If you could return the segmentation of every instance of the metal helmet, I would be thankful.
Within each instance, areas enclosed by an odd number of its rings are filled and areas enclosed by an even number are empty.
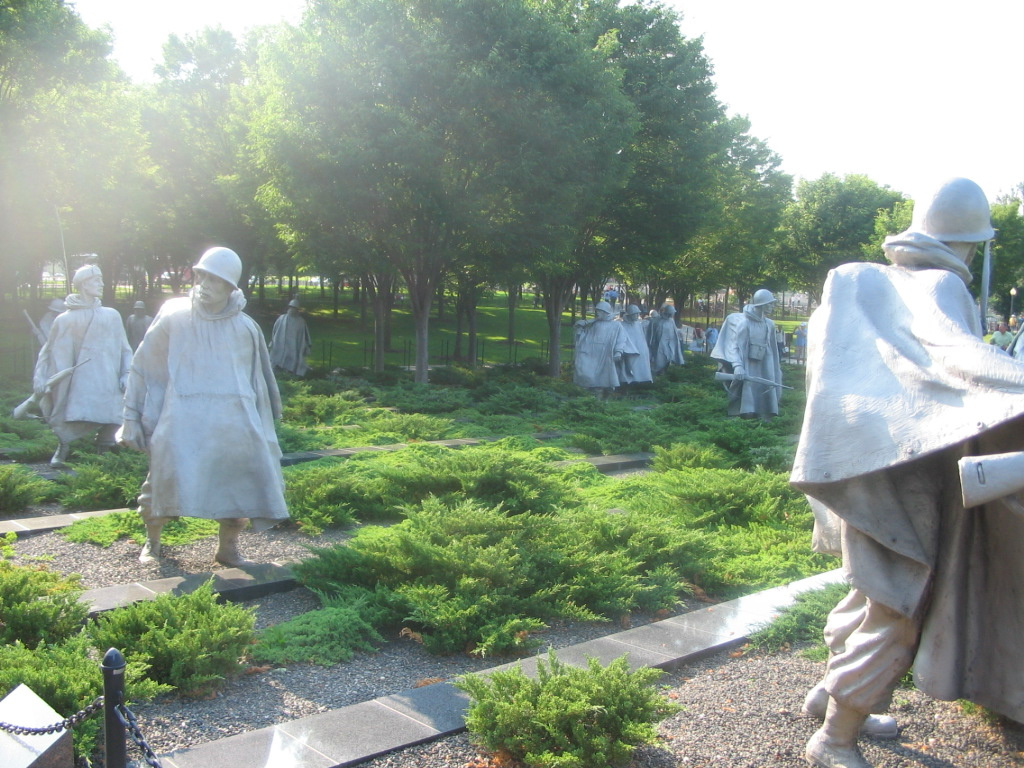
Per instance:
[[[641,309],[636,305],[632,304],[627,307],[625,314],[628,316],[639,316],[641,313]]]
[[[750,302],[751,306],[761,306],[772,303],[777,301],[773,294],[767,289],[762,288],[755,291]]]
[[[980,243],[994,238],[995,232],[991,225],[991,213],[988,201],[980,186],[967,178],[953,178],[946,181],[930,194],[915,203],[911,229],[928,235],[942,242]]]
[[[136,301],[133,306],[133,309],[140,309],[144,310],[146,309],[146,305],[143,301],[139,300],[141,301]]]
[[[238,288],[238,281],[241,277],[242,265],[239,256],[233,251],[224,247],[215,247],[206,251],[195,265],[194,269],[204,271],[230,283],[234,288]]]
[[[595,309],[595,313],[602,312],[609,316],[613,314],[612,308],[609,302],[605,301],[601,301],[596,304]]]
[[[293,299],[288,302],[288,307],[292,307],[298,309],[300,308],[300,304],[298,299]]]
[[[671,317],[675,315],[677,311],[673,304],[664,304],[661,308],[661,313]]]

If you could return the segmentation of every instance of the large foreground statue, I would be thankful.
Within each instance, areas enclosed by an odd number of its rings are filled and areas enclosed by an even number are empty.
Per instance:
[[[312,346],[311,338],[306,321],[299,313],[300,305],[298,299],[292,299],[285,314],[277,318],[273,327],[270,348],[270,355],[272,364],[297,376],[303,376],[310,369],[305,360]]]
[[[776,299],[768,289],[758,289],[742,312],[731,313],[726,317],[710,355],[719,364],[721,371],[731,379],[726,386],[728,396],[727,413],[731,416],[768,419],[778,414],[782,379],[781,364],[775,326],[771,318]]]
[[[824,634],[831,653],[823,681],[806,697],[805,710],[825,720],[806,747],[812,766],[868,767],[856,745],[860,728],[879,723],[870,713],[885,712],[899,678],[913,665],[917,687],[940,700],[968,699],[1024,723],[1024,559],[1020,554],[1024,523],[1012,496],[965,509],[958,473],[958,458],[1024,449],[1024,365],[983,341],[978,309],[967,287],[972,277],[968,267],[979,245],[994,237],[986,195],[969,179],[953,179],[916,205],[911,229],[885,240],[884,252],[891,264],[858,263],[841,266],[828,275],[820,306],[809,323],[806,412],[791,482],[810,497],[816,514],[816,549],[840,553],[853,589],[831,614]]]
[[[50,462],[54,466],[63,466],[72,441],[96,433],[96,445],[102,449],[114,447],[114,434],[121,423],[121,401],[132,353],[127,340],[119,313],[115,309],[103,307],[100,300],[104,286],[100,269],[92,264],[78,269],[72,278],[76,291],[65,299],[66,310],[54,319],[35,366],[32,398],[60,442]]]
[[[139,498],[139,511],[147,526],[147,541],[139,560],[147,563],[160,555],[160,535],[166,522],[181,515],[220,520],[220,541],[215,560],[228,566],[245,563],[238,549],[239,533],[251,518],[255,529],[266,528],[288,517],[274,419],[280,416],[281,402],[263,335],[256,323],[242,312],[246,302],[237,284],[242,269],[238,255],[225,247],[207,250],[194,268],[197,282],[189,297],[172,299],[163,304],[133,359],[124,403],[124,425],[119,439],[124,445],[150,453],[150,469]]]

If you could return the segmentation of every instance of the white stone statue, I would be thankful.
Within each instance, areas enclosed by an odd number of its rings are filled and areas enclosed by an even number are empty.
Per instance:
[[[650,318],[647,331],[652,371],[654,375],[662,374],[671,364],[685,365],[683,346],[678,334],[675,320],[676,308],[670,304],[664,304],[658,315]]]
[[[805,757],[814,766],[868,767],[857,746],[858,733],[886,725],[872,713],[884,712],[901,677],[912,665],[917,686],[940,700],[968,699],[1019,722],[1024,720],[1024,559],[1020,556],[1024,519],[1016,494],[966,508],[957,468],[960,458],[1024,449],[1024,365],[983,340],[978,308],[968,289],[971,261],[979,245],[994,237],[987,198],[976,183],[954,178],[916,204],[911,229],[886,239],[883,251],[891,264],[853,263],[831,270],[808,331],[806,412],[791,481],[811,499],[816,518],[815,549],[840,553],[853,589],[829,616],[825,635],[831,654],[823,680],[807,696],[804,709],[824,722],[808,743]]]
[[[725,385],[728,395],[727,413],[731,416],[768,419],[778,414],[782,388],[781,362],[776,336],[776,329],[771,317],[776,299],[768,289],[758,289],[742,312],[728,314],[723,324],[710,357],[719,363],[720,372],[730,379]]]
[[[71,441],[96,433],[96,445],[102,449],[114,447],[114,435],[121,422],[121,401],[131,359],[131,352],[119,314],[115,309],[103,307],[100,300],[104,285],[100,269],[92,264],[78,269],[72,278],[76,291],[63,301],[68,309],[55,318],[36,362],[33,380],[33,396],[15,410],[21,410],[30,401],[37,403],[42,415],[58,438],[59,443],[50,463],[56,467],[65,465]]]
[[[301,377],[310,369],[305,360],[312,347],[311,338],[306,321],[300,314],[300,302],[296,299],[292,299],[285,314],[278,317],[274,324],[270,346],[271,363],[275,366]]]
[[[637,353],[636,355],[625,355],[618,361],[617,365],[620,381],[625,384],[644,383],[649,383],[653,381],[644,325],[642,321],[640,308],[635,305],[628,305],[621,324],[623,333]]]
[[[582,387],[606,393],[622,384],[616,364],[624,357],[637,357],[639,352],[623,331],[624,323],[613,322],[613,312],[609,302],[601,301],[595,306],[595,318],[589,321],[578,320],[575,327],[574,383]]]
[[[49,303],[47,310],[38,323],[38,328],[42,336],[43,344],[48,337],[50,329],[56,317],[66,310],[65,300],[60,298],[54,298]]]
[[[141,300],[134,303],[132,312],[125,320],[125,325],[127,337],[130,345],[133,351],[137,349],[152,322],[152,317],[146,314],[146,304]]]
[[[166,522],[181,515],[219,520],[220,538],[215,560],[226,565],[245,564],[238,545],[239,534],[250,519],[258,531],[288,518],[274,419],[280,416],[281,402],[264,338],[256,322],[242,312],[246,301],[237,286],[241,273],[241,259],[231,250],[220,247],[206,251],[195,266],[196,284],[188,297],[171,299],[162,306],[133,358],[124,405],[124,425],[118,439],[124,445],[150,453],[150,469],[139,498],[139,511],[146,523],[148,538],[139,560],[147,563],[160,556],[160,534]]]

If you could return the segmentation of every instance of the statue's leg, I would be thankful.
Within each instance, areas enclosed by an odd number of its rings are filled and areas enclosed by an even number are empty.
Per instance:
[[[161,537],[162,529],[171,518],[152,516],[152,497],[150,481],[148,475],[142,486],[138,500],[138,511],[146,526],[147,538],[139,557],[140,563],[153,563],[161,556]]]
[[[120,425],[116,424],[105,424],[100,427],[95,439],[96,446],[99,452],[102,453],[115,449],[116,445],[116,440],[115,435]]]
[[[58,446],[50,460],[50,466],[56,468],[61,468],[65,466],[68,457],[70,445],[68,441],[58,438],[59,441]]]
[[[824,723],[808,742],[805,754],[808,764],[822,768],[871,768],[870,764],[864,759],[857,746],[857,738],[868,713],[840,704],[834,699],[830,699],[828,705]]]
[[[892,717],[887,715],[869,714],[862,727],[862,733],[870,737],[881,739],[894,739],[898,737],[898,722]],[[829,695],[823,683],[819,683],[807,694],[802,708],[804,713],[819,720],[824,720],[827,713]]]
[[[225,518],[220,520],[219,545],[214,559],[219,563],[230,566],[240,566],[249,563],[241,554],[239,548],[239,539],[241,531],[246,527],[249,522],[247,518]]]

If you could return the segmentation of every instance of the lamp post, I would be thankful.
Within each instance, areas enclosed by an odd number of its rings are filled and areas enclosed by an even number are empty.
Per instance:
[[[1017,290],[1016,287],[1011,287],[1010,291],[1009,291],[1011,299],[1010,310],[1010,315],[1013,316],[1014,312],[1014,304],[1015,298],[1017,294]]]

